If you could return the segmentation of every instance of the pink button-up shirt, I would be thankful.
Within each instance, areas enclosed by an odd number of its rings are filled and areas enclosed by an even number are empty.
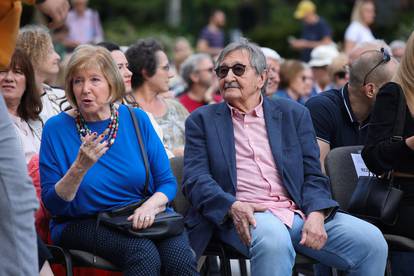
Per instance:
[[[263,98],[260,104],[250,112],[246,114],[239,111],[229,105],[231,111],[234,133],[236,156],[237,187],[236,194],[236,199],[243,202],[256,203],[266,207],[286,225],[292,227],[294,215],[295,212],[300,214],[303,218],[303,214],[291,199],[284,186],[273,157],[269,142],[265,123],[262,102],[263,104]]]

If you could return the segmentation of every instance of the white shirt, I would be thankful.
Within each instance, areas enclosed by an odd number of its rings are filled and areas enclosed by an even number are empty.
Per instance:
[[[41,97],[42,104],[43,106],[40,116],[44,124],[51,117],[58,114],[67,107],[69,106],[69,102],[65,102],[62,106],[62,110],[61,111],[60,104],[65,98],[65,94],[64,90],[55,88],[53,88],[45,84],[43,84],[43,91]]]
[[[348,27],[345,32],[345,40],[348,40],[353,42],[357,44],[364,42],[367,42],[375,40],[375,38],[372,33],[369,27],[365,26],[359,22],[357,21],[353,21]]]
[[[40,147],[40,137],[38,137],[34,131],[28,123],[19,117],[9,114],[11,119],[14,124],[15,128],[17,134],[20,139],[20,143],[25,156],[26,164],[28,164],[31,159],[34,155],[39,153]]]

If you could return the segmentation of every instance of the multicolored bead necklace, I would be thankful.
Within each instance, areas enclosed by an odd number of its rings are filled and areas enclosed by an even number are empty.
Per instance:
[[[108,147],[112,146],[114,144],[117,134],[119,123],[119,116],[118,109],[115,105],[111,104],[110,108],[111,110],[111,114],[110,121],[108,126],[103,133],[105,135],[104,140],[108,141]],[[90,135],[92,132],[88,127],[85,120],[79,111],[76,117],[76,124],[79,135],[81,139],[87,135],[88,134]]]

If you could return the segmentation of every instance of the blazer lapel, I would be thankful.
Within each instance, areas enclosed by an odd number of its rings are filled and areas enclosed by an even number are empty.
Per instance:
[[[264,97],[263,104],[264,115],[268,138],[274,160],[276,164],[277,168],[281,175],[283,171],[283,161],[282,138],[282,113],[278,107],[278,103],[274,100],[270,100]]]
[[[234,187],[236,187],[236,170],[235,151],[234,132],[232,120],[230,110],[225,102],[219,105],[216,112],[215,117],[215,122],[216,130],[219,142],[221,146],[224,157],[231,177],[231,181]],[[218,155],[217,158],[221,158]]]

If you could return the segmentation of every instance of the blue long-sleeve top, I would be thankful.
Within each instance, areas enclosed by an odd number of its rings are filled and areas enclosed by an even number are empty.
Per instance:
[[[119,108],[119,127],[115,142],[109,149],[88,171],[82,180],[75,197],[72,201],[65,201],[57,195],[55,188],[56,183],[64,176],[76,159],[81,143],[74,118],[63,112],[48,120],[44,127],[40,151],[40,172],[42,192],[42,200],[52,216],[77,218],[95,214],[99,212],[113,209],[133,203],[143,198],[143,192],[145,181],[145,169],[134,127],[133,122],[126,107],[122,105]],[[147,115],[139,109],[134,109],[147,153],[150,167],[149,195],[160,191],[171,201],[175,196],[177,187],[175,178],[170,168],[169,161],[162,144],[153,128]],[[69,223],[59,223],[51,219],[51,232],[52,240],[56,243],[60,242],[61,233]],[[92,132],[102,133],[109,124],[110,119],[86,123]]]

